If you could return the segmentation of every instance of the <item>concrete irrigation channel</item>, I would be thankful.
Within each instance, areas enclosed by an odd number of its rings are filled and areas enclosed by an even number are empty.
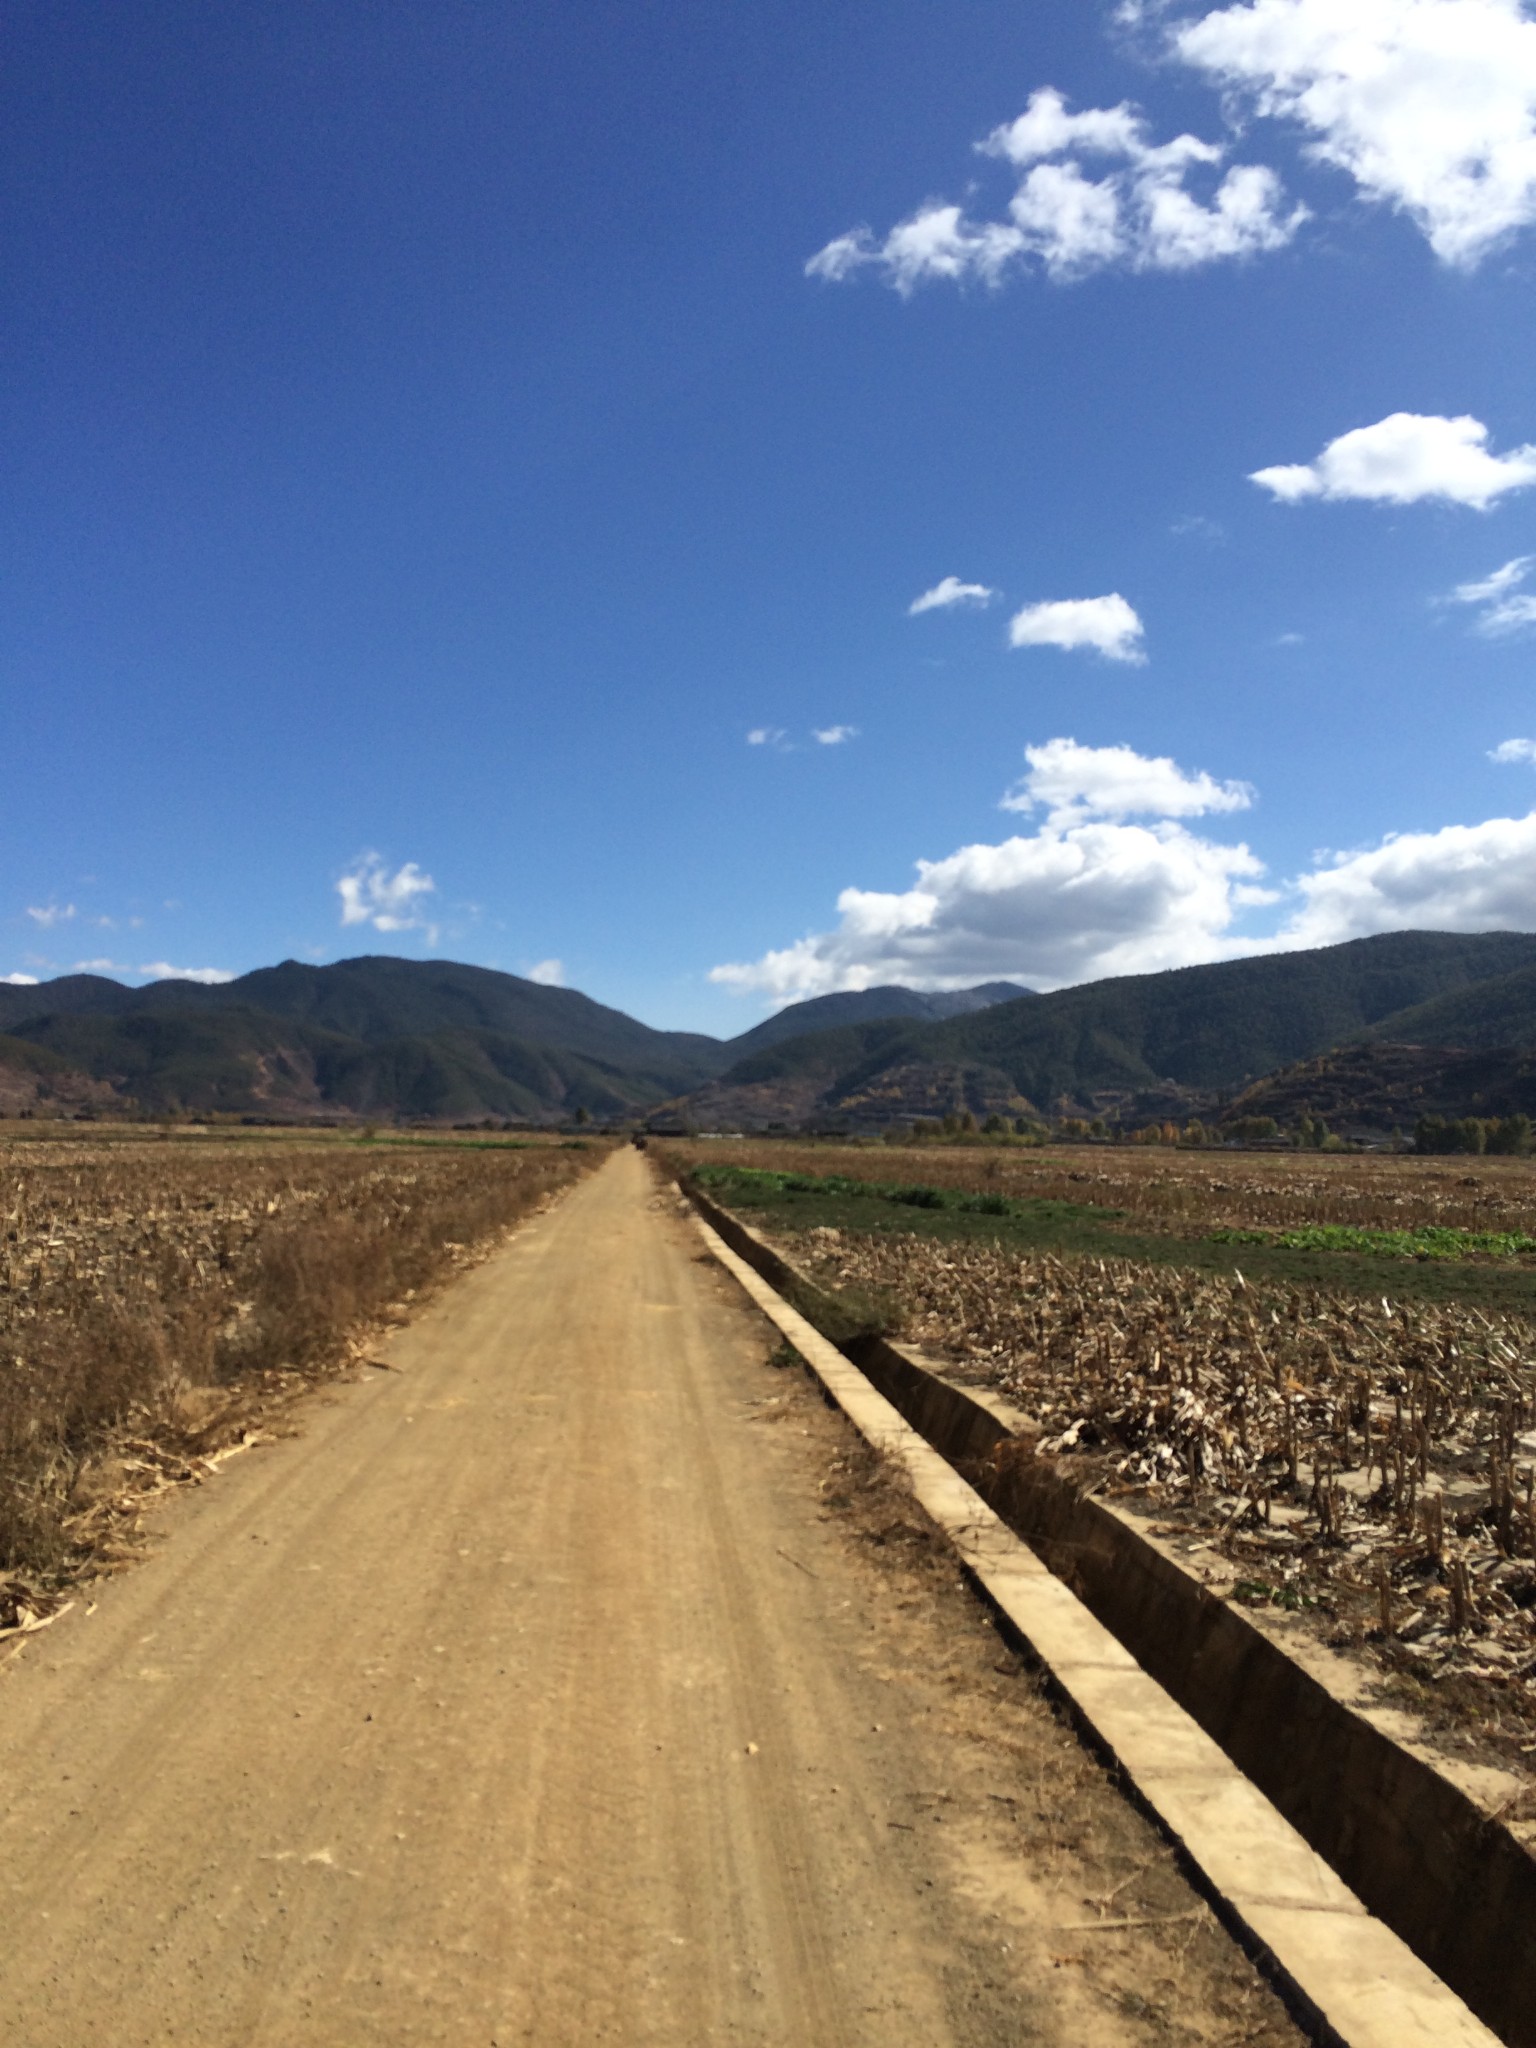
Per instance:
[[[955,1383],[912,1351],[877,1336],[831,1344],[815,1323],[836,1327],[835,1305],[744,1222],[687,1186],[710,1244],[873,1442],[908,1464],[919,1493],[986,1591],[1054,1678],[1083,1724],[1189,1858],[1221,1910],[1323,2034],[1362,2048],[1500,2040],[1520,2048],[1536,2043],[1536,1864],[1523,1844],[1435,1759],[1406,1745],[1315,1656],[1303,1661],[1218,1597],[1133,1518],[1084,1496],[1015,1440],[1019,1418],[1001,1401]]]

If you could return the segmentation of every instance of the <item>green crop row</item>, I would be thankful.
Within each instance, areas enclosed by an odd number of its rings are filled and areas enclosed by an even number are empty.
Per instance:
[[[1212,1242],[1269,1245],[1285,1249],[1313,1251],[1347,1251],[1425,1259],[1456,1259],[1478,1254],[1512,1258],[1536,1252],[1536,1238],[1520,1232],[1480,1231],[1428,1225],[1411,1229],[1379,1229],[1317,1223],[1282,1231],[1232,1229],[1210,1232]]]

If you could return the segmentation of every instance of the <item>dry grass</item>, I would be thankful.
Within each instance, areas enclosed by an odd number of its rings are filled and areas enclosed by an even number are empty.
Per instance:
[[[396,1149],[332,1141],[207,1139],[169,1143],[94,1136],[0,1144],[0,1568],[66,1577],[90,1555],[101,1518],[89,1512],[102,1462],[110,1456],[116,1473],[161,1470],[227,1442],[251,1411],[251,1389],[312,1376],[337,1364],[360,1327],[407,1301],[603,1157],[601,1148],[424,1146]]]
[[[1536,1218],[1536,1159],[1435,1159],[1415,1156],[1197,1151],[1087,1145],[1038,1149],[988,1145],[856,1146],[836,1143],[715,1140],[668,1146],[680,1163],[735,1165],[999,1193],[1014,1199],[1067,1201],[1118,1209],[1156,1228],[1194,1233],[1219,1228],[1284,1228],[1323,1223],[1394,1229],[1436,1226],[1473,1230],[1508,1230]]]
[[[1528,1322],[1458,1305],[1373,1302],[1126,1261],[1018,1254],[996,1246],[820,1229],[780,1241],[820,1284],[898,1301],[906,1335],[1014,1399],[1034,1419],[1039,1450],[1103,1491],[1172,1518],[1225,1550],[1238,1598],[1312,1613],[1333,1640],[1369,1645],[1437,1705],[1527,1763],[1536,1745],[1536,1334]]]

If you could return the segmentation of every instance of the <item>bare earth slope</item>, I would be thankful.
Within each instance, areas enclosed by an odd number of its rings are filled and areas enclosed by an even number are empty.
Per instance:
[[[304,1438],[255,1450],[169,1509],[158,1553],[32,1642],[0,1675],[0,1931],[7,2044],[28,2048],[339,2044],[923,2044],[1296,2043],[1290,2023],[1179,1879],[1170,1858],[1059,1727],[904,1508],[796,1374],[768,1368],[765,1335],[633,1153],[623,1153],[453,1290],[389,1348],[395,1365],[313,1407]]]

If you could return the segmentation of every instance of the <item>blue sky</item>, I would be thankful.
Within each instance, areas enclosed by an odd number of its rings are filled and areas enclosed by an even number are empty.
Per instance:
[[[1536,928],[1536,455],[1536,20],[1514,0],[1247,0],[1229,7],[913,0],[651,6],[569,0],[93,5],[21,0],[4,14],[0,538],[0,974],[43,977],[95,960],[124,979],[383,950],[555,976],[657,1024],[732,1033],[792,996],[888,980],[947,987],[1002,975],[1042,986],[1392,928]]]

